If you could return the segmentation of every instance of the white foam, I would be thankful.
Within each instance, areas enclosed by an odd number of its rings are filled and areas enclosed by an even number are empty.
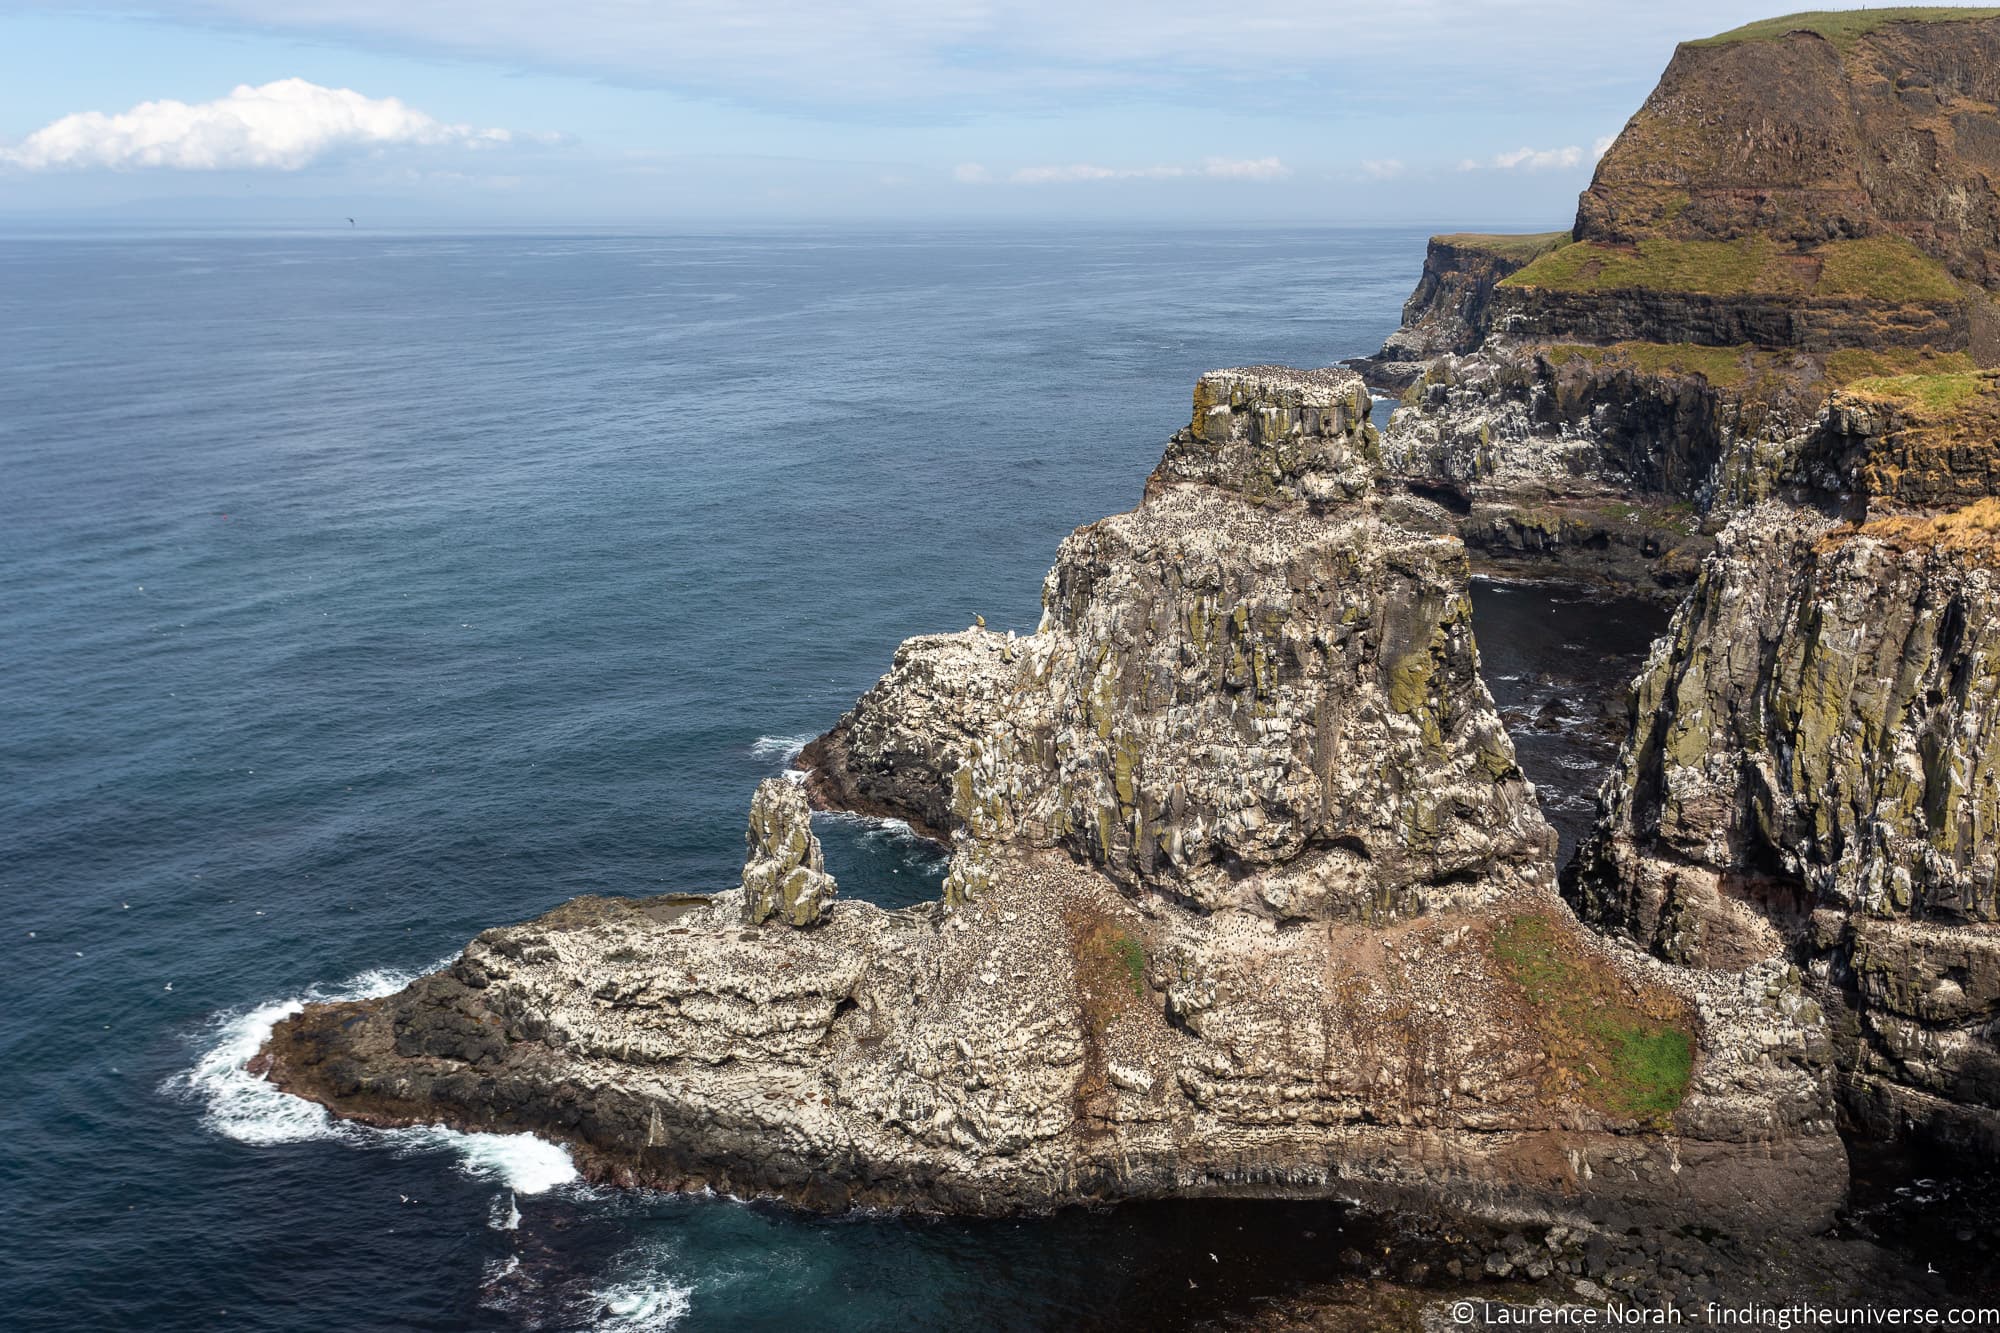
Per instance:
[[[529,1134],[465,1133],[437,1126],[377,1131],[332,1117],[323,1107],[284,1092],[246,1067],[279,1022],[311,1002],[360,1000],[392,994],[422,974],[374,968],[335,988],[312,987],[303,995],[241,1011],[224,1011],[211,1022],[214,1038],[189,1069],[168,1079],[162,1090],[205,1103],[203,1122],[211,1130],[235,1141],[256,1146],[330,1139],[361,1145],[380,1144],[402,1151],[441,1149],[456,1153],[462,1171],[476,1178],[497,1181],[519,1194],[537,1194],[578,1178],[566,1149]],[[450,962],[448,957],[422,971],[434,971]]]
[[[576,1179],[579,1173],[565,1148],[531,1134],[468,1133],[433,1127],[391,1132],[399,1136],[422,1136],[424,1146],[443,1146],[459,1153],[462,1170],[476,1178],[498,1181],[517,1194],[539,1194]]]
[[[616,1330],[620,1333],[651,1333],[672,1328],[689,1312],[692,1302],[693,1288],[664,1277],[619,1283],[594,1291],[593,1296],[602,1313],[594,1327],[601,1330]]]
[[[779,760],[789,767],[807,744],[816,738],[817,732],[790,736],[760,736],[750,747],[751,753],[758,758]]]
[[[501,1201],[496,1197],[489,1215],[489,1225],[493,1230],[504,1231],[518,1230],[521,1219],[521,1215],[518,1205],[518,1196],[510,1190],[506,1198],[504,1208]]]

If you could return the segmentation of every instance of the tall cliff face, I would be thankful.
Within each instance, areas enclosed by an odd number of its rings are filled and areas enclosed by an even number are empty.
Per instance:
[[[1990,370],[2000,217],[2000,10],[1800,14],[1680,47],[1656,90],[1601,161],[1567,242],[1493,283],[1476,346],[1441,348],[1412,380],[1383,440],[1386,470],[1419,493],[1447,501],[1477,562],[1693,592],[1639,683],[1629,741],[1565,889],[1583,919],[1669,958],[1724,974],[1783,961],[1805,966],[1836,1019],[1846,1114],[1873,1129],[1914,1129],[1951,1142],[1995,1144],[1993,889],[1999,859],[1987,749],[1999,712],[1988,663],[2000,622],[1992,591],[1993,497],[2000,495],[2000,393]]]
[[[1430,237],[1419,282],[1403,307],[1401,324],[1377,354],[1354,363],[1372,385],[1400,391],[1421,373],[1424,363],[1440,355],[1468,353],[1478,347],[1490,332],[1493,297],[1497,284],[1542,255],[1572,240],[1568,231],[1518,236],[1463,233]]]
[[[945,902],[890,912],[844,898],[799,915],[763,910],[764,864],[811,869],[810,846],[768,793],[758,809],[745,887],[709,899],[579,900],[534,923],[485,933],[448,969],[380,1002],[311,1007],[276,1031],[264,1057],[280,1084],[361,1118],[534,1129],[562,1139],[602,1178],[775,1194],[820,1207],[874,1204],[1003,1213],[1084,1200],[1207,1194],[1324,1195],[1582,1220],[1614,1210],[1749,1229],[1814,1226],[1845,1188],[1845,1159],[1832,1132],[1825,1018],[1782,962],[1725,975],[1646,962],[1582,932],[1555,894],[1550,836],[1478,678],[1458,542],[1396,530],[1378,510],[1375,435],[1354,375],[1258,367],[1209,375],[1136,510],[1081,529],[1065,542],[1045,586],[1042,628],[1025,638],[977,629],[905,643],[887,677],[805,755],[818,798],[905,817],[952,842]]]
[[[1911,346],[1986,351],[1993,319],[1987,293],[2000,285],[2000,207],[1992,183],[2000,173],[2000,138],[1991,109],[2000,98],[2000,11],[1945,11],[1927,21],[1888,21],[1893,15],[1803,15],[1680,46],[1657,87],[1606,153],[1579,204],[1572,245],[1509,280],[1520,299],[1521,328],[1561,336],[1565,323],[1653,341],[1813,348]]]
[[[1641,587],[1678,585],[1732,508],[1782,491],[1833,393],[1872,376],[1969,373],[2000,354],[1993,296],[2000,143],[1991,108],[2000,97],[2000,11],[1946,11],[1938,22],[1878,14],[1800,15],[1681,47],[1653,94],[1602,158],[1567,243],[1548,248],[1536,236],[1534,258],[1491,284],[1474,338],[1431,343],[1421,316],[1390,340],[1433,349],[1422,370],[1398,363],[1409,390],[1386,435],[1389,469],[1417,487],[1446,489],[1469,514],[1460,530],[1477,552],[1503,563],[1566,561]]]
[[[1913,1127],[1952,1141],[2000,1148],[2000,1057],[1991,1032],[2000,1017],[2000,646],[2000,580],[1994,567],[2000,508],[1989,500],[1957,513],[1878,520],[1856,528],[1783,505],[1757,507],[1735,520],[1637,685],[1633,733],[1603,794],[1600,821],[1566,884],[1584,918],[1638,940],[1660,956],[1717,969],[1788,957],[1808,964],[1841,1014],[1839,1051],[1851,1113],[1883,1130]]]
[[[1776,20],[1678,48],[1658,86],[1602,160],[1578,207],[1576,240],[1620,247],[1649,241],[1722,242],[1762,237],[1802,250],[1848,239],[1887,236],[1902,238],[1957,277],[1983,288],[2000,287],[2000,212],[1991,183],[2000,175],[2000,135],[1992,109],[2000,100],[2000,10],[1969,10],[1943,21],[1870,23],[1866,15],[1825,15]]]

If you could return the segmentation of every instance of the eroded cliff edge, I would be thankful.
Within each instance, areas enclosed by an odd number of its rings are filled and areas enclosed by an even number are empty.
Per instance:
[[[797,790],[767,783],[751,828],[745,887],[705,898],[577,900],[532,923],[485,932],[451,967],[383,1000],[311,1007],[278,1027],[261,1060],[278,1084],[359,1119],[539,1131],[567,1144],[602,1179],[777,1195],[812,1206],[884,1205],[989,1213],[1169,1194],[1317,1195],[1540,1218],[1631,1215],[1780,1230],[1820,1225],[1845,1189],[1845,1159],[1832,1127],[1825,1019],[1783,962],[1721,974],[1642,958],[1582,931],[1555,891],[1552,841],[1478,675],[1460,542],[1399,528],[1378,500],[1379,444],[1355,375],[1257,367],[1205,376],[1138,509],[1079,529],[1059,550],[1035,635],[975,630],[910,640],[885,678],[807,755],[820,799],[905,819],[951,842],[945,901],[894,912],[832,898]]]

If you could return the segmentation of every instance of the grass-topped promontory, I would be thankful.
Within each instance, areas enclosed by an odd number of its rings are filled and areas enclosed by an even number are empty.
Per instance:
[[[1957,408],[1982,394],[1993,384],[1989,377],[1976,372],[1961,372],[1876,376],[1857,379],[1846,386],[1850,392],[1877,399],[1889,401],[1912,410],[1921,417],[1932,420],[1948,416]]]
[[[1571,231],[1565,230],[1544,233],[1522,234],[1456,233],[1431,237],[1433,243],[1492,255],[1500,259],[1524,265],[1572,241]]]
[[[1759,357],[1757,349],[1743,345],[1714,346],[1683,343],[1624,341],[1607,345],[1551,344],[1542,352],[1552,364],[1560,366],[1580,360],[1611,369],[1628,368],[1642,374],[1660,376],[1700,375],[1707,383],[1722,388],[1741,388]]]
[[[1691,1019],[1679,998],[1667,993],[1644,994],[1597,954],[1579,945],[1556,921],[1542,915],[1520,914],[1507,921],[1491,938],[1492,954],[1504,974],[1519,988],[1527,1015],[1544,1042],[1549,1055],[1551,1092],[1572,1095],[1604,1113],[1646,1121],[1664,1129],[1685,1095],[1692,1072],[1695,1047]]]
[[[1776,40],[1800,31],[1813,33],[1844,49],[1855,40],[1887,24],[1905,22],[1945,22],[2000,18],[2000,8],[1954,7],[1883,7],[1837,11],[1808,11],[1750,23],[1715,36],[1685,43],[1696,48]]]
[[[1865,299],[1902,304],[1947,302],[1960,298],[1959,288],[1944,268],[1901,237],[1883,235],[1833,242],[1802,253],[1784,250],[1768,237],[1755,236],[1726,241],[1644,239],[1629,247],[1581,241],[1555,248],[1500,282],[1502,286],[1578,292],[1655,291],[1721,296],[1770,295]]]

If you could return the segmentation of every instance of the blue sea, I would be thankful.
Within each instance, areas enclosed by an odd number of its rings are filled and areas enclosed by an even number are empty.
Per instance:
[[[1419,272],[1423,231],[1013,229],[673,234],[84,233],[0,236],[0,1003],[0,1323],[20,1329],[1175,1329],[1327,1275],[1371,1223],[1330,1204],[1153,1205],[1006,1222],[802,1215],[768,1203],[604,1191],[578,1184],[562,1152],[530,1139],[343,1127],[241,1071],[273,1020],[306,998],[383,992],[450,957],[483,927],[533,917],[572,896],[725,888],[739,872],[748,794],[883,672],[900,638],[972,623],[1031,630],[1054,546],[1073,526],[1132,505],[1204,369],[1265,361],[1318,366],[1377,347]],[[1664,613],[1627,603],[1553,637],[1541,627],[1573,595],[1481,584],[1478,627],[1504,704],[1622,680]],[[936,855],[895,826],[836,817],[820,827],[843,892],[897,905],[936,894]],[[1537,740],[1530,775],[1586,805],[1609,744],[1582,726]]]

